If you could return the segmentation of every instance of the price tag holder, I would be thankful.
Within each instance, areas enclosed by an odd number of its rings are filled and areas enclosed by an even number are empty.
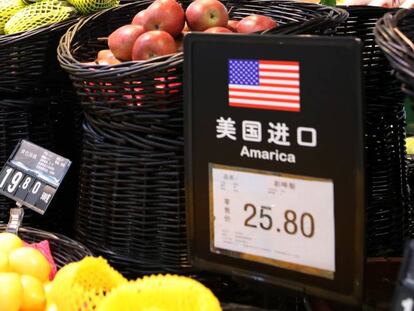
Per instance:
[[[45,213],[63,179],[71,165],[71,161],[43,148],[25,140],[21,140],[4,166],[0,173],[0,193],[14,200],[21,205],[28,207],[41,214]]]
[[[186,188],[191,255],[193,264],[197,267],[246,277],[344,303],[360,304],[363,298],[365,175],[364,165],[361,60],[361,47],[358,39],[340,38],[256,36],[190,34],[185,39],[185,104]]]
[[[414,242],[413,240],[408,243],[406,247],[404,256],[400,270],[399,279],[395,291],[393,299],[392,307],[392,311],[414,311]]]

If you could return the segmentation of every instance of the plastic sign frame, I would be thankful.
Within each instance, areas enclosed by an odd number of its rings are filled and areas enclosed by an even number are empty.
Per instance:
[[[44,148],[22,139],[16,146],[9,158],[0,172],[0,194],[4,195],[20,204],[29,208],[40,214],[44,214],[51,202],[57,190],[64,178],[71,164],[71,161],[52,152]]]
[[[365,175],[361,55],[361,42],[355,38],[294,37],[188,34],[185,39],[185,154],[187,221],[190,241],[189,249],[192,262],[196,267],[257,280],[343,303],[355,305],[361,304],[363,299],[363,276],[365,259],[364,242]],[[240,223],[240,213],[252,213],[242,219],[245,225],[253,224],[249,230],[259,230],[258,218],[253,218],[256,223],[247,223],[260,212],[247,205],[224,205],[240,198],[230,192],[257,193],[256,200],[268,201],[268,193],[280,191],[274,187],[269,187],[267,194],[249,190],[242,180],[252,177],[252,189],[260,184],[268,185],[266,175],[275,175],[274,185],[297,179],[300,184],[291,186],[306,190],[305,180],[314,180],[312,187],[320,180],[334,185],[325,192],[326,207],[332,206],[333,212],[330,234],[334,234],[334,262],[313,264],[329,268],[328,274],[306,270],[306,265],[282,265],[287,261],[270,260],[260,253],[267,247],[247,244],[262,242],[256,236],[265,237],[264,233],[251,234]],[[278,97],[291,99],[280,104],[254,75],[263,63],[263,68],[281,68],[280,72],[271,74],[286,77],[281,83],[298,85],[300,97],[284,97],[285,93],[279,92]],[[260,210],[261,228],[282,232],[283,224],[271,227],[279,220],[271,215],[280,211],[276,208]],[[232,87],[245,84],[256,90],[253,100],[238,101],[240,93],[232,93]],[[235,210],[228,221],[230,230],[223,230],[226,221],[220,209]],[[308,223],[305,235],[311,236],[310,223],[320,226],[320,217],[314,220],[301,216]],[[290,210],[284,210],[286,235],[295,231],[286,227],[286,222],[293,218]],[[297,197],[289,195],[289,185],[285,191],[290,198],[283,201],[298,207]],[[246,120],[262,126],[246,132]],[[214,244],[227,244],[232,247],[216,251]],[[280,134],[281,127],[290,130],[289,136]],[[220,169],[229,169],[233,174],[223,175]],[[314,198],[310,203],[315,210],[319,207]],[[288,248],[288,238],[282,238],[283,247]],[[250,242],[236,244],[237,237]],[[316,258],[312,256],[304,259],[307,264]],[[214,241],[217,232],[225,237]],[[303,236],[297,245],[304,245]],[[275,136],[276,125],[279,135]],[[333,195],[329,202],[330,190]],[[328,248],[332,253],[332,243]],[[253,173],[246,177],[244,173]]]

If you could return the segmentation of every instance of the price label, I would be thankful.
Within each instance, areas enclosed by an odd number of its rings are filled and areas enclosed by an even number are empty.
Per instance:
[[[210,208],[211,222],[211,252],[218,253],[245,259],[330,279],[334,279],[335,267],[334,189],[333,181],[315,178],[280,174],[269,172],[216,165],[210,165],[211,204]]]
[[[55,195],[56,191],[70,166],[71,161],[60,156],[43,148],[24,140],[22,140],[17,146],[0,173],[0,193],[32,209],[43,215]]]

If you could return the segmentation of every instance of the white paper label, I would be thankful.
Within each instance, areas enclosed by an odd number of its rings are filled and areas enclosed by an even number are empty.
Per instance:
[[[334,215],[334,186],[332,180],[300,176],[286,175],[269,172],[214,165],[210,166],[210,196],[211,250],[216,253],[221,253],[231,256],[332,279],[335,271],[335,238]]]

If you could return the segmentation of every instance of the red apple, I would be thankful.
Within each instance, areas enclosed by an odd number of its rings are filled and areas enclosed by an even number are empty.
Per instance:
[[[244,18],[238,23],[237,28],[237,32],[242,33],[248,33],[261,32],[275,27],[278,26],[277,22],[275,21],[271,18],[266,16],[258,15],[251,15]]]
[[[134,43],[139,36],[145,32],[144,27],[140,25],[126,25],[119,28],[112,33],[108,38],[108,45],[110,49],[116,58],[120,60],[127,61],[131,60],[132,58],[131,54]]]
[[[185,19],[185,14],[183,9],[179,3],[174,0],[155,0],[146,10],[144,18],[144,27],[146,31],[156,30],[160,30],[168,32],[171,36],[175,37],[181,33],[184,27]]]
[[[176,44],[173,37],[167,32],[163,31],[156,30],[154,31],[150,31],[143,34],[137,39],[133,47],[132,54],[132,60],[146,60],[155,57],[159,56],[172,54],[177,52]]]
[[[186,17],[188,25],[191,30],[198,31],[203,31],[209,28],[216,27],[226,27],[228,20],[228,13],[226,8],[220,1],[216,0],[194,0],[188,7],[186,11]]]
[[[137,25],[143,25],[144,23],[145,16],[146,12],[146,10],[143,10],[141,11],[135,15],[132,21],[132,24]]]
[[[112,52],[111,50],[100,50],[99,53],[98,51],[97,60],[104,59],[115,58],[115,57]]]
[[[237,26],[239,22],[240,21],[234,20],[229,20],[227,26],[227,28],[234,32],[238,31],[237,30]]]
[[[227,28],[223,27],[214,27],[210,28],[204,31],[206,33],[233,33],[232,31]]]

